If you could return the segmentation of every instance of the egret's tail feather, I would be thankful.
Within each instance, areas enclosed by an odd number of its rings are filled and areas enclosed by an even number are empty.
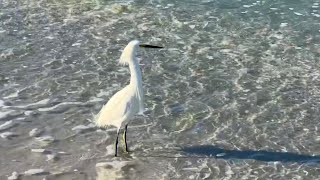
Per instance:
[[[100,115],[103,108],[99,111],[99,113],[95,115],[94,116],[94,124],[98,127],[102,127],[103,128],[107,126],[102,120],[102,118],[100,118]]]
[[[126,58],[120,58],[119,63],[121,65],[128,65],[129,63],[124,59]]]

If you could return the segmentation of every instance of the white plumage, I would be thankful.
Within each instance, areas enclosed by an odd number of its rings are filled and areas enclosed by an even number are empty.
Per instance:
[[[131,73],[130,84],[125,87],[112,96],[110,100],[105,104],[95,118],[95,122],[98,127],[106,127],[110,125],[117,127],[117,136],[115,146],[115,156],[117,156],[117,148],[119,131],[122,126],[125,125],[125,129],[123,138],[125,142],[126,151],[128,151],[126,140],[126,135],[128,122],[132,117],[138,113],[143,113],[144,109],[144,96],[142,86],[142,77],[140,68],[138,62],[136,58],[136,52],[139,47],[162,48],[158,46],[144,45],[140,45],[139,41],[135,40],[129,43],[124,49],[120,58],[120,64],[125,65],[129,65],[130,73]]]

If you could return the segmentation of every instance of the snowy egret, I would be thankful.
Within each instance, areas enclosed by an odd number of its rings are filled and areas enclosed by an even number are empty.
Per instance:
[[[123,140],[125,144],[125,151],[128,152],[127,141],[126,142],[128,122],[134,115],[138,114],[143,114],[144,108],[144,98],[142,84],[142,77],[140,68],[138,62],[136,58],[136,54],[138,47],[149,48],[161,48],[163,47],[150,45],[142,44],[141,45],[139,41],[135,40],[129,43],[124,49],[120,58],[120,64],[125,65],[129,65],[131,76],[129,85],[125,87],[112,96],[109,101],[105,104],[95,118],[95,122],[98,127],[105,127],[110,125],[117,127],[117,135],[115,143],[115,156],[117,156],[118,140],[119,133],[121,126],[125,125],[123,137]]]

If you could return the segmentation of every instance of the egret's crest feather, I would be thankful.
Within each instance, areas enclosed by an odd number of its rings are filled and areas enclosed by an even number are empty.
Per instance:
[[[133,41],[131,41],[124,49],[121,55],[119,62],[122,65],[128,65],[131,60],[135,58],[136,54],[136,51],[139,44],[139,41],[135,40]]]

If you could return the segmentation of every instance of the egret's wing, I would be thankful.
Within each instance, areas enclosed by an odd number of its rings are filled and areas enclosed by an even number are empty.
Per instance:
[[[133,97],[131,92],[130,94],[130,89],[127,85],[126,87],[118,92],[108,101],[106,105],[103,106],[99,113],[95,118],[96,125],[100,127],[104,127],[109,125],[113,125],[118,127],[121,126],[122,121],[125,116],[130,109],[132,105],[132,99]]]

